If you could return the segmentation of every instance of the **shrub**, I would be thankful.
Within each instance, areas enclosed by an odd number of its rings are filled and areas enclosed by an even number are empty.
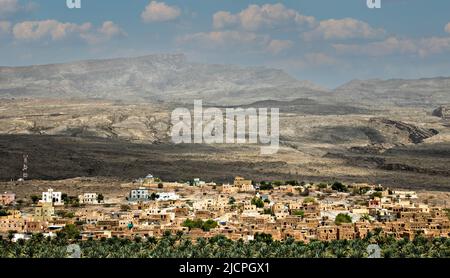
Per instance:
[[[340,182],[337,182],[337,181],[333,183],[332,188],[334,190],[340,192],[346,192],[348,191],[347,186],[346,186]]]
[[[347,214],[345,214],[341,213],[337,215],[335,219],[335,223],[336,225],[340,225],[344,223],[352,223],[352,217]]]

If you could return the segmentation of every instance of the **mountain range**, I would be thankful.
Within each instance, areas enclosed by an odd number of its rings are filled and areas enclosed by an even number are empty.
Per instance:
[[[372,106],[374,102],[386,105],[411,106],[434,106],[450,103],[450,77],[445,77],[411,80],[398,79],[386,80],[353,80],[333,90],[330,90],[309,81],[300,81],[281,70],[259,67],[246,67],[231,65],[203,64],[191,62],[182,54],[157,54],[140,57],[81,61],[62,64],[37,65],[21,67],[0,67],[0,98],[33,98],[76,99],[95,98],[130,101],[158,101],[189,103],[194,99],[202,99],[205,103],[227,105],[240,105],[266,100],[293,100],[301,98],[307,98],[336,103],[349,102]]]

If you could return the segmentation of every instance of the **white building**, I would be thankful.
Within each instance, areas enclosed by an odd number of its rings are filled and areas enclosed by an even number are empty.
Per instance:
[[[148,189],[144,187],[140,187],[137,189],[131,190],[130,195],[130,201],[144,200],[148,200],[150,196],[149,193],[149,189]]]
[[[194,178],[192,184],[194,186],[203,186],[206,184],[203,180],[202,182],[199,178]]]
[[[48,203],[52,203],[54,205],[63,205],[62,198],[62,193],[60,192],[54,192],[53,189],[49,188],[47,192],[43,192],[42,195],[42,202]]]
[[[157,194],[158,196],[157,200],[159,201],[163,201],[176,200],[180,199],[180,196],[178,195],[174,192],[162,192]]]
[[[78,197],[80,205],[81,204],[98,204],[98,194],[94,193],[84,193],[83,195],[79,195]]]

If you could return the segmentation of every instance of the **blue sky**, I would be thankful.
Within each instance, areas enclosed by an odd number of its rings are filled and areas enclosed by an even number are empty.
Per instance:
[[[450,1],[434,0],[382,0],[382,9],[368,9],[365,0],[287,0],[283,1],[209,0],[167,0],[163,1],[137,0],[81,0],[82,9],[67,9],[66,0],[0,0],[0,66],[14,66],[63,62],[84,59],[135,56],[157,53],[185,53],[191,61],[273,67],[283,69],[299,79],[312,81],[328,87],[335,87],[353,79],[388,78],[412,78],[442,76],[450,76]]]

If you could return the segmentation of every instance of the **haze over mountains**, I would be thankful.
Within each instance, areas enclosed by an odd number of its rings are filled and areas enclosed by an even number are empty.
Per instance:
[[[21,98],[25,97],[46,98],[98,98],[133,101],[152,101],[159,100],[173,102],[191,103],[193,99],[202,99],[205,103],[225,105],[239,105],[266,100],[292,100],[302,98],[318,99],[329,102],[338,103],[347,102],[370,105],[374,102],[387,105],[432,107],[450,102],[450,78],[445,77],[411,80],[396,79],[388,80],[355,80],[341,86],[332,91],[308,81],[299,81],[281,70],[258,67],[245,67],[230,65],[212,65],[189,62],[183,54],[160,54],[140,57],[82,61],[63,64],[40,65],[23,67],[0,67],[0,98]]]
[[[298,81],[282,71],[258,67],[247,68],[230,65],[209,65],[188,62],[183,54],[155,55],[133,58],[124,58],[105,60],[94,60],[60,64],[20,67],[0,67],[0,97],[80,98],[97,98],[127,100],[157,100],[183,102],[190,102],[195,98],[214,103],[236,103],[241,104],[247,101],[263,100],[268,98],[291,99],[301,96],[312,95],[326,90],[308,81]]]

